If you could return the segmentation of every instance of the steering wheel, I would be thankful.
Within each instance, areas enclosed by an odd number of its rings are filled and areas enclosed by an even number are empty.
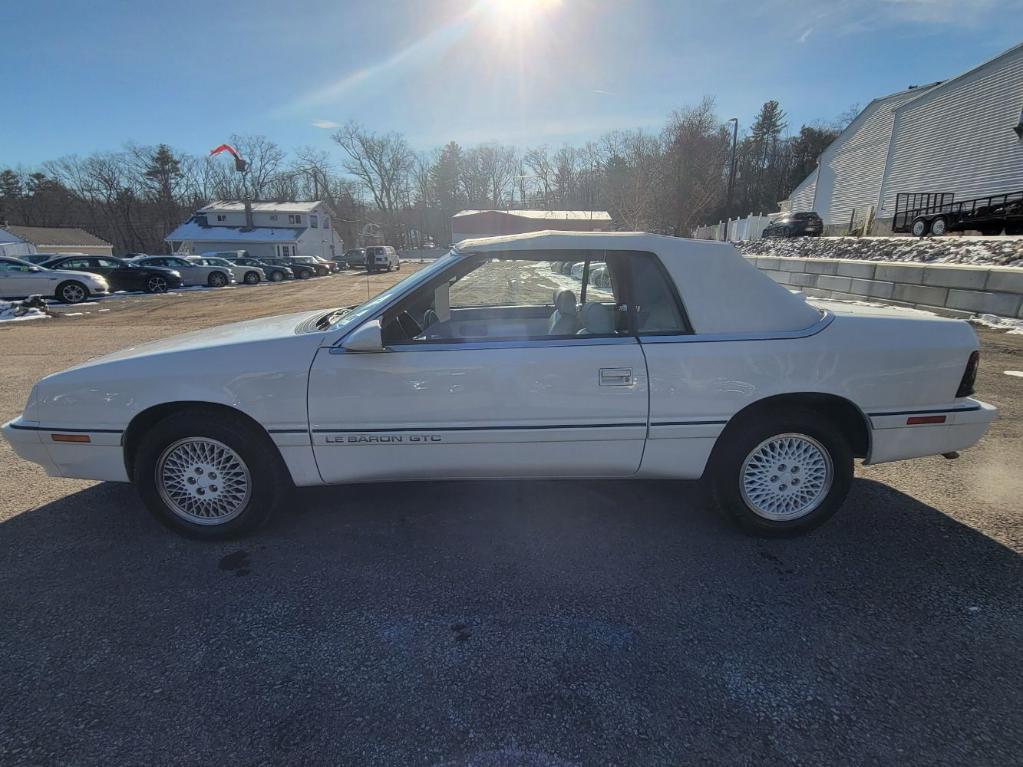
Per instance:
[[[439,322],[439,316],[433,308],[429,308],[424,312],[423,327],[426,329]]]
[[[407,310],[400,312],[396,319],[397,322],[408,339],[413,339],[422,334],[423,328]]]

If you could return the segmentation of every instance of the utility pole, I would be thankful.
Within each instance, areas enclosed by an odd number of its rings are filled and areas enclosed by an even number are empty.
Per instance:
[[[726,215],[725,241],[728,241],[728,226],[727,222],[730,216],[736,170],[737,137],[738,127],[738,119],[734,117],[725,122],[733,122],[733,137],[729,175],[726,200],[726,207],[725,211]]]

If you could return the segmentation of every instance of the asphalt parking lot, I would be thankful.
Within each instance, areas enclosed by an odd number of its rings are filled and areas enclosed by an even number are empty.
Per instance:
[[[1023,337],[980,329],[984,349],[978,393],[1002,411],[983,443],[954,462],[938,458],[859,469],[846,507],[827,526],[801,539],[767,541],[744,538],[708,507],[692,484],[671,482],[485,482],[373,485],[304,490],[261,534],[237,543],[205,544],[177,538],[152,521],[129,486],[49,478],[0,444],[0,764],[221,764],[468,765],[889,764],[1020,765],[1023,748],[1023,381],[1002,371],[1023,369]],[[345,275],[286,285],[112,300],[70,309],[78,315],[0,326],[0,421],[17,415],[37,378],[98,354],[143,341],[237,319],[358,302],[408,272],[397,275]]]

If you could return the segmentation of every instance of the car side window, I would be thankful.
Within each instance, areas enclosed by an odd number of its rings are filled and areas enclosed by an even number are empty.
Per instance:
[[[101,267],[106,268],[117,268],[121,265],[117,262],[109,259],[96,259],[96,263]]]
[[[60,264],[59,268],[71,270],[87,270],[91,268],[91,265],[88,259],[70,259]]]
[[[629,277],[630,299],[633,305],[636,327],[638,335],[671,334],[685,334],[691,332],[680,303],[674,284],[661,263],[653,253],[636,253],[629,256]]]
[[[582,342],[588,338],[624,336],[629,334],[627,316],[604,262],[573,259],[566,269],[563,262],[517,258],[472,257],[460,262],[438,279],[421,287],[383,317],[385,343],[389,345],[433,343],[463,343],[490,340],[543,340],[557,338],[577,338]],[[598,282],[597,268],[604,268]]]

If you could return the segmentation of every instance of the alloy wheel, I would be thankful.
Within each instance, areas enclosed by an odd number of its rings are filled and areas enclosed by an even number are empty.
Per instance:
[[[826,448],[815,439],[805,434],[785,433],[768,438],[755,447],[742,463],[739,478],[741,496],[746,505],[758,516],[774,521],[791,521],[808,515],[820,506],[828,495],[834,480],[834,470],[831,457]]]
[[[240,515],[251,497],[252,479],[247,465],[235,451],[220,441],[205,437],[190,437],[174,442],[163,451],[156,464],[155,481],[160,498],[173,513],[191,523],[202,525],[221,525]]]

